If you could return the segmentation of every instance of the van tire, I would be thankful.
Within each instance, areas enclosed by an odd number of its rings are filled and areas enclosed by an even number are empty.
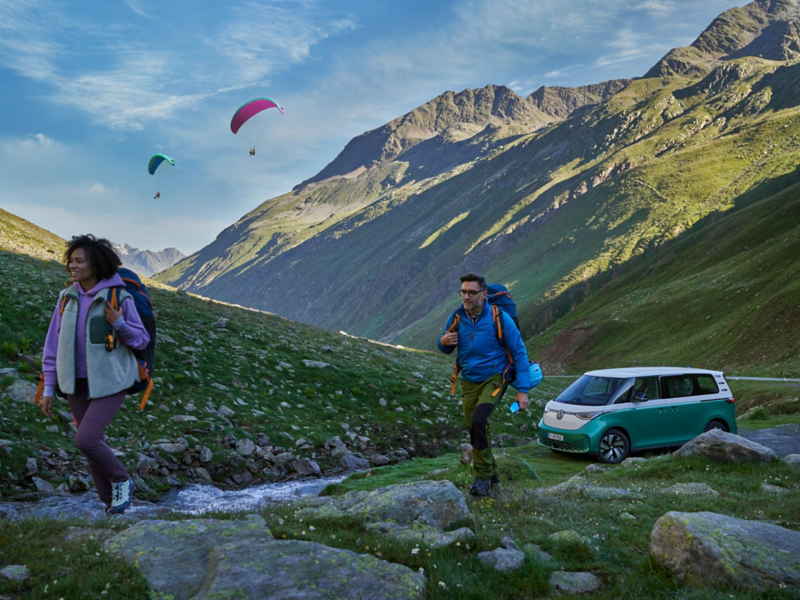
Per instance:
[[[612,428],[605,432],[600,440],[599,451],[599,458],[601,462],[608,464],[617,464],[626,459],[630,451],[630,442],[626,434],[618,429]]]
[[[716,429],[718,429],[724,432],[728,432],[728,429],[725,423],[719,420],[711,420],[706,426],[703,433]]]

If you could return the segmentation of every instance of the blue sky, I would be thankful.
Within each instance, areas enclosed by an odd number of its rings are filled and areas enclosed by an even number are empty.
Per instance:
[[[690,44],[720,12],[745,3],[728,0],[500,0],[379,2],[338,0],[152,2],[147,0],[103,1],[0,0],[0,207],[65,237],[88,232],[152,251],[174,246],[188,254],[211,242],[220,231],[269,198],[284,193],[328,164],[352,137],[388,122],[446,91],[505,84],[524,96],[542,85],[577,86],[615,78],[640,76],[671,48]],[[230,116],[243,102],[262,95],[276,99],[286,111],[266,113],[264,137],[254,158],[248,155],[246,142],[229,131]],[[151,154],[166,153],[176,160],[175,174],[162,185],[162,199],[153,201],[154,185],[145,168]]]

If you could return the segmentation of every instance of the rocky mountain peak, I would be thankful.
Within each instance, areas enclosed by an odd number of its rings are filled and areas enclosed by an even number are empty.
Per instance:
[[[537,108],[547,115],[559,120],[568,118],[575,110],[602,102],[622,89],[633,80],[627,79],[617,79],[595,84],[572,88],[556,86],[550,87],[541,87],[528,96],[528,100]]]
[[[800,54],[800,0],[756,0],[743,7],[736,7],[721,13],[689,47],[673,49],[652,68],[644,77],[662,77],[674,75],[688,75],[707,72],[721,61],[751,56],[780,61],[796,59]]]

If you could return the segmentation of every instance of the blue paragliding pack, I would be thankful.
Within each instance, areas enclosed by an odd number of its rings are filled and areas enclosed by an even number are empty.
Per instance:
[[[150,338],[148,345],[142,350],[132,350],[139,365],[140,381],[135,383],[127,392],[133,394],[146,390],[139,407],[143,410],[153,385],[152,375],[153,375],[156,336],[155,316],[150,295],[147,289],[137,274],[126,268],[119,268],[118,273],[125,283],[125,290],[133,299],[138,314]],[[110,288],[108,300],[115,309],[119,309],[116,290],[122,288]],[[108,346],[112,349],[116,346],[115,340],[111,340]]]
[[[487,290],[488,294],[487,299],[490,305],[496,306],[511,317],[518,329],[520,329],[517,314],[516,304],[512,297],[508,291],[507,287],[501,284],[487,284]]]

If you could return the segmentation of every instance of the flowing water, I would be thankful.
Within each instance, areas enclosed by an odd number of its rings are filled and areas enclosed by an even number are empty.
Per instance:
[[[194,514],[198,515],[209,512],[253,511],[268,505],[282,502],[306,495],[318,495],[325,486],[344,480],[346,475],[335,476],[270,484],[257,485],[238,490],[221,490],[211,485],[193,484],[167,492],[155,503],[136,501],[126,512],[124,517],[136,520],[151,517],[160,517],[172,513]],[[55,495],[36,502],[0,502],[0,518],[19,519],[32,517],[58,519],[84,518],[91,520],[105,518],[104,507],[93,490],[85,493],[64,495]]]

